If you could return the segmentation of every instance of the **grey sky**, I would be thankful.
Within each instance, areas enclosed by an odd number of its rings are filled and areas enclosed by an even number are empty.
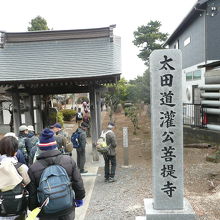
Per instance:
[[[133,37],[133,33],[137,28],[138,26],[145,25],[151,20],[158,20],[162,22],[162,27],[161,31],[171,34],[187,14],[197,0],[166,0],[111,0],[57,0],[8,0],[6,1],[1,1],[0,24],[0,29],[9,32],[19,32],[26,31],[30,21],[34,18],[39,15],[46,19],[49,27],[55,30],[78,29],[104,27],[108,26],[112,24],[116,24],[114,34],[122,37],[122,74],[127,80],[135,78],[138,75],[142,75],[146,68],[141,60],[137,57],[138,49],[132,44]]]

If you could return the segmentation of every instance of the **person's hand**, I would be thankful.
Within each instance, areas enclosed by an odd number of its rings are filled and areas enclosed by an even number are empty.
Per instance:
[[[77,200],[73,201],[75,202],[75,207],[79,207],[83,205],[83,200]]]

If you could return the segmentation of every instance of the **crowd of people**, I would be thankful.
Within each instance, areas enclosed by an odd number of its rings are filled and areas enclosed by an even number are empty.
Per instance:
[[[38,137],[34,132],[33,126],[20,125],[18,138],[14,133],[7,133],[0,141],[0,172],[1,176],[0,193],[0,219],[6,219],[15,220],[24,219],[28,208],[31,211],[41,206],[43,201],[38,200],[42,194],[46,193],[42,190],[41,195],[39,188],[47,169],[52,166],[57,169],[60,167],[64,170],[54,170],[58,177],[66,175],[67,182],[68,182],[66,186],[72,185],[67,194],[71,195],[71,203],[67,204],[63,204],[59,200],[58,204],[63,206],[61,210],[54,202],[53,197],[56,197],[58,192],[68,190],[64,188],[59,189],[59,187],[52,194],[50,198],[49,204],[53,202],[53,207],[56,207],[56,210],[50,210],[52,205],[48,205],[43,208],[39,214],[39,219],[47,220],[62,219],[70,220],[74,219],[75,213],[75,207],[78,207],[82,205],[85,194],[84,184],[77,165],[70,155],[64,153],[63,149],[66,147],[66,139],[59,123],[57,123],[47,128],[45,128]],[[7,179],[5,177],[3,182],[2,179],[2,173],[8,170],[9,164],[13,164],[20,178],[16,179],[14,173],[8,172]],[[14,187],[20,183],[22,183],[23,188],[24,188],[19,197],[17,193],[13,191]],[[50,176],[47,176],[47,183],[49,188],[53,188],[56,181],[56,178],[52,181]],[[15,198],[23,198],[20,202]],[[13,187],[8,188],[8,184],[10,187],[13,182]],[[11,195],[4,194],[9,191]],[[9,207],[15,207],[14,211]]]
[[[81,112],[81,108],[79,108],[76,117],[76,122],[79,128],[74,132],[79,132],[79,146],[76,150],[77,156],[77,161],[75,162],[72,157],[73,146],[68,148],[69,145],[67,135],[63,130],[61,124],[56,123],[44,129],[39,136],[35,134],[34,127],[31,125],[27,126],[22,124],[19,128],[18,138],[13,132],[6,133],[0,141],[0,173],[1,177],[0,190],[0,220],[24,220],[28,209],[34,212],[37,208],[39,211],[38,216],[40,220],[73,220],[75,217],[75,207],[79,207],[83,205],[83,200],[85,196],[85,189],[81,175],[89,172],[85,170],[86,156],[86,139],[90,134],[90,118],[89,111],[84,105],[84,113]],[[110,122],[107,127],[106,134],[106,140],[109,150],[107,154],[103,154],[105,162],[105,182],[114,182],[116,166],[116,139],[113,130],[115,124]]]

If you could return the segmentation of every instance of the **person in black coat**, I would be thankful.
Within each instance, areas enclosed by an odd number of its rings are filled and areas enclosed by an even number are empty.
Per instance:
[[[29,192],[29,209],[32,210],[42,205],[38,203],[37,194],[37,188],[38,188],[41,175],[45,168],[45,162],[49,166],[55,164],[59,160],[58,164],[63,167],[66,171],[72,183],[72,188],[75,193],[75,200],[76,208],[83,204],[83,199],[85,196],[85,191],[83,181],[80,174],[75,162],[71,157],[67,155],[63,155],[57,148],[56,142],[54,138],[54,133],[50,129],[46,128],[43,131],[40,137],[40,141],[39,146],[40,150],[43,151],[37,158],[36,162],[29,167],[28,173],[31,181],[27,188]],[[73,220],[75,217],[75,208],[74,203],[71,208],[58,212],[51,214],[47,214],[42,211],[40,212],[39,217],[40,220]],[[57,161],[57,157],[62,157]]]

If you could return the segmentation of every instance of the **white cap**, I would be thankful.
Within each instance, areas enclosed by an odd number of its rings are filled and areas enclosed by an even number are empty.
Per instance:
[[[29,131],[34,131],[34,127],[32,125],[28,125],[28,127],[27,127]]]
[[[16,133],[10,132],[9,132],[5,134],[4,137],[9,136],[15,137],[18,141],[18,137],[14,134]]]
[[[28,127],[26,125],[22,125],[19,127],[19,131],[23,131],[28,130]]]

